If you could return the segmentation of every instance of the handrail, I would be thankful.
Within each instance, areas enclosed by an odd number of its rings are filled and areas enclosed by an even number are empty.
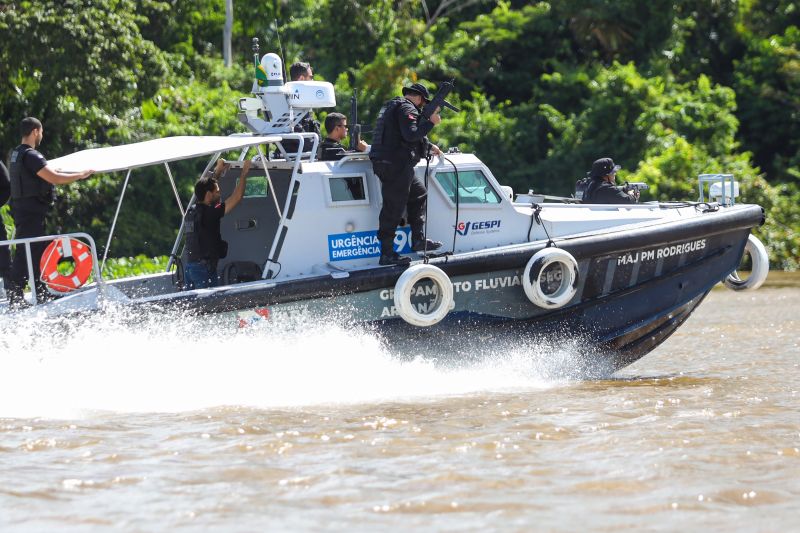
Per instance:
[[[347,162],[356,161],[362,161],[369,160],[369,152],[346,152],[344,156],[334,162],[333,168],[338,168]]]
[[[295,185],[298,181],[299,171],[302,162],[300,156],[301,156],[305,138],[313,138],[312,152],[312,156],[307,162],[313,162],[318,148],[319,140],[319,136],[315,133],[304,132],[304,133],[287,134],[283,137],[293,138],[297,138],[299,142],[298,150],[293,164],[292,173],[288,187],[286,201],[282,213],[280,217],[268,256],[262,270],[262,278],[267,280],[267,274],[271,271],[272,265],[278,263],[277,258],[275,255],[278,251],[278,245],[282,243],[281,234],[284,230],[288,231],[288,215],[291,205],[291,201],[294,191]]]
[[[704,185],[706,183],[712,184],[716,182],[721,183],[722,201],[722,205],[734,205],[738,187],[735,183],[734,174],[713,173],[715,174],[700,174],[698,177],[698,183],[699,197],[698,202],[702,203],[705,202]],[[712,200],[711,195],[711,189],[709,186],[709,200]],[[729,183],[729,191],[726,191],[726,185]]]
[[[0,241],[0,246],[7,246],[24,244],[26,253],[26,257],[28,272],[28,283],[32,296],[34,305],[38,304],[35,285],[36,281],[33,274],[33,265],[30,247],[31,243],[37,242],[52,241],[60,238],[69,237],[81,238],[88,241],[93,261],[92,265],[94,277],[98,287],[102,287],[103,283],[94,239],[88,234],[84,232],[75,232],[71,233],[58,234],[35,237],[13,239]]]

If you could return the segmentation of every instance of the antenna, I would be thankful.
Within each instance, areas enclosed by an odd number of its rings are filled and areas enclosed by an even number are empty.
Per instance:
[[[275,31],[278,39],[281,58],[283,64],[284,70],[284,80],[290,81],[286,67],[286,57],[283,48],[280,36],[279,29],[278,21],[277,17],[274,21],[275,27]]]
[[[259,50],[260,49],[259,44],[259,40],[257,37],[253,37],[255,38],[252,38],[252,50],[254,54],[254,65],[256,68],[260,65]]]

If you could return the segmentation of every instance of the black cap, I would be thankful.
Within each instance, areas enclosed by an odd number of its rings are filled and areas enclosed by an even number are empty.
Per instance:
[[[599,178],[616,172],[622,167],[619,165],[615,165],[613,160],[610,158],[602,158],[593,162],[591,171],[587,174],[590,178]]]
[[[419,83],[415,83],[411,85],[402,89],[403,96],[405,96],[409,93],[414,93],[422,96],[426,101],[430,101],[431,97],[429,92],[427,88],[423,85]]]

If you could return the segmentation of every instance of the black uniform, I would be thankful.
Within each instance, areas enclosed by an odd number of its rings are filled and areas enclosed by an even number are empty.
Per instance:
[[[601,178],[593,178],[585,193],[582,203],[591,204],[617,204],[636,203],[636,199],[624,192],[619,188]]]
[[[346,148],[338,141],[329,138],[325,138],[320,145],[320,161],[341,160],[347,153]]]
[[[4,206],[9,199],[11,193],[9,172],[1,160],[0,163],[0,207]],[[7,278],[9,274],[10,266],[10,249],[6,246],[0,246],[0,277]],[[4,224],[0,218],[0,241],[7,240],[7,235]]]
[[[201,203],[195,204],[187,213],[185,226],[187,251],[186,282],[188,289],[203,288],[218,285],[217,265],[219,260],[227,256],[228,243],[222,239],[220,230],[221,220],[225,215],[225,202],[212,206]]]
[[[25,144],[21,144],[14,149],[10,157],[11,209],[16,229],[16,238],[26,238],[46,235],[45,219],[53,204],[55,192],[54,186],[36,174],[47,165],[46,159],[35,149]],[[27,260],[24,246],[18,244],[12,266],[9,283],[9,298],[13,301],[20,301],[28,276]],[[43,284],[39,281],[40,273],[40,260],[44,250],[47,246],[48,242],[38,242],[30,244],[31,250],[33,273],[37,286],[37,292],[41,295],[47,294]]]
[[[379,113],[375,128],[370,154],[374,170],[382,184],[383,205],[379,217],[378,237],[381,242],[382,255],[391,255],[393,251],[393,242],[397,226],[406,207],[412,234],[412,242],[424,238],[424,218],[427,196],[427,192],[421,179],[415,176],[413,169],[417,162],[428,153],[429,143],[426,136],[433,127],[433,123],[424,118],[420,118],[419,109],[405,97],[396,97],[386,103]]]
[[[319,136],[321,136],[320,124],[314,117],[313,112],[309,111],[306,115],[294,128],[294,132],[299,133],[315,133]],[[298,141],[291,139],[280,142],[288,155],[293,155],[298,150]],[[305,139],[304,142],[303,151],[306,152],[311,150],[313,146],[313,141],[310,139]]]

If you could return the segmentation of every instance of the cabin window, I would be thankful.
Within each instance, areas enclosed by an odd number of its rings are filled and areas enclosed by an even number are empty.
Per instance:
[[[244,194],[244,198],[255,197],[263,197],[267,196],[268,186],[266,176],[249,175],[251,176],[248,176]],[[237,176],[237,184],[239,179]]]
[[[369,204],[365,178],[362,174],[352,176],[328,176],[329,196],[331,205],[346,205]]]
[[[493,188],[481,170],[459,170],[458,175],[458,202],[461,204],[497,204],[501,202],[501,198]],[[439,184],[454,204],[456,201],[455,193],[456,187],[456,173],[451,171],[438,171],[435,176]]]

